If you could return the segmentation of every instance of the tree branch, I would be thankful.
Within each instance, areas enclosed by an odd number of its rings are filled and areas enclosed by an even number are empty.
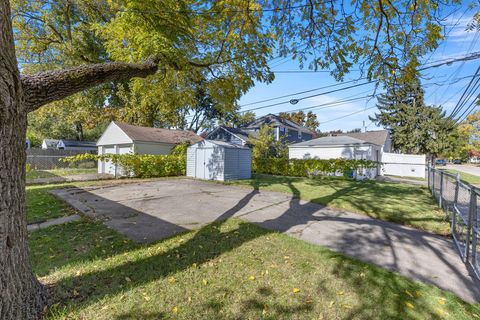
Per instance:
[[[33,111],[45,104],[65,98],[73,94],[106,82],[129,79],[135,77],[139,77],[143,78],[154,73],[158,70],[158,59],[151,59],[143,63],[124,63],[118,62],[84,65],[69,69],[43,72],[32,75],[21,75],[22,86],[24,91],[26,108],[28,112]]]

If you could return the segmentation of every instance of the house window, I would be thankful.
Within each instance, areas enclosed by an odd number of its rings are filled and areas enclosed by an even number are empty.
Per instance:
[[[302,137],[302,132],[300,131],[298,131],[298,139],[300,139],[301,141]]]

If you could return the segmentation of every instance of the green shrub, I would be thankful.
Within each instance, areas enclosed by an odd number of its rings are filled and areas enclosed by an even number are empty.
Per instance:
[[[256,159],[252,164],[252,170],[257,173],[290,176],[308,177],[317,176],[334,175],[339,173],[346,176],[354,172],[357,172],[366,169],[376,168],[378,164],[377,162],[368,160],[341,159],[330,159],[326,160],[322,159],[297,159],[277,158],[265,158],[261,159]]]
[[[82,154],[63,158],[62,161],[70,164],[70,165],[91,160],[110,161],[119,167],[121,167],[124,175],[129,176],[143,178],[175,176],[182,176],[186,174],[186,148],[184,153],[182,148],[178,148],[175,152],[175,154],[167,155],[149,155],[127,154],[120,155],[110,154],[99,155],[91,154]]]

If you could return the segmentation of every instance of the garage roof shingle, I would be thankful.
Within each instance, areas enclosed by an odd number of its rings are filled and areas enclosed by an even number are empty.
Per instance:
[[[156,128],[136,126],[124,123],[118,122],[114,123],[120,128],[134,141],[151,142],[155,142],[173,144],[178,144],[188,142],[192,144],[200,141],[204,139],[191,131],[173,130],[160,128]]]

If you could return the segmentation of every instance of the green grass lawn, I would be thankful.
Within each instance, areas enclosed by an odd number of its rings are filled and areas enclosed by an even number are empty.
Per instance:
[[[27,222],[29,224],[42,222],[51,219],[75,214],[75,211],[68,205],[48,192],[48,191],[72,185],[70,184],[63,184],[61,185],[49,185],[27,186],[26,191]]]
[[[480,186],[480,176],[478,176],[470,174],[456,170],[452,169],[447,169],[449,170],[444,170],[446,171],[455,174],[460,174],[460,179],[465,182],[473,185]]]
[[[315,179],[264,175],[257,175],[252,179],[227,182],[233,184],[253,187],[258,189],[289,193],[299,198],[327,206],[367,215],[376,218],[414,227],[439,234],[450,235],[450,226],[445,214],[437,205],[426,187],[408,184],[390,183],[370,180],[366,181],[355,181],[342,178],[319,178]]]
[[[48,285],[52,294],[52,305],[47,312],[45,319],[349,319],[469,319],[480,318],[480,305],[466,303],[451,294],[429,285],[407,279],[399,275],[278,233],[274,233],[237,219],[232,219],[148,245],[139,245],[125,239],[99,222],[84,219],[80,221],[32,232],[29,241],[34,269],[41,281]]]
[[[32,170],[26,173],[26,180],[30,180],[42,178],[64,177],[66,176],[77,175],[97,173],[97,169],[95,168],[81,169],[71,168],[65,168],[63,169],[41,170]]]

